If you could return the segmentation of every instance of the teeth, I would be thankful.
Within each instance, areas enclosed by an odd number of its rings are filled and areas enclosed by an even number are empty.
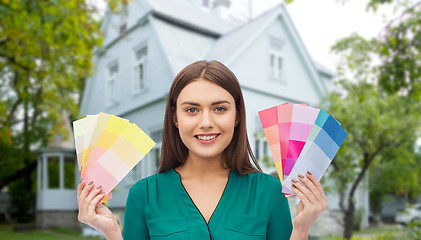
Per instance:
[[[197,135],[198,139],[203,140],[210,140],[214,139],[217,135],[213,135],[209,136],[198,136]]]

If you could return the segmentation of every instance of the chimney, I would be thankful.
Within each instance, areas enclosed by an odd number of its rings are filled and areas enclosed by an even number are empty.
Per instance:
[[[231,2],[228,0],[214,0],[212,6],[212,12],[219,17],[223,19],[229,19],[229,9]],[[207,0],[203,0],[204,3]]]

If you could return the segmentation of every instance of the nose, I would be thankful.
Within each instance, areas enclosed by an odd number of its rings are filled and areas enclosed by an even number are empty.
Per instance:
[[[199,126],[200,129],[206,129],[213,128],[215,126],[212,114],[208,111],[203,111],[201,115]]]

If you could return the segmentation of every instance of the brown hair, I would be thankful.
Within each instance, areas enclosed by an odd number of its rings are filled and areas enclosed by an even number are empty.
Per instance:
[[[176,101],[183,88],[190,83],[200,78],[205,79],[217,84],[229,92],[233,97],[235,101],[238,123],[234,130],[233,137],[229,145],[224,151],[224,161],[229,168],[240,174],[245,174],[262,171],[253,154],[247,136],[246,123],[245,106],[239,82],[236,77],[228,68],[218,61],[199,61],[189,65],[182,70],[178,74],[175,78],[170,89],[167,102],[164,122],[163,135],[160,164],[158,173],[166,172],[181,165],[186,161],[188,154],[188,150],[180,138],[179,132],[173,121],[174,114],[176,114]],[[255,165],[254,167],[250,161],[250,157]]]

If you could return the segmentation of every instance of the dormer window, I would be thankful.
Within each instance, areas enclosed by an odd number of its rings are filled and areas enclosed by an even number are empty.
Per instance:
[[[135,93],[139,92],[145,89],[145,72],[146,68],[147,52],[147,46],[143,46],[135,51],[134,75],[133,88]]]
[[[270,41],[269,54],[269,73],[270,77],[275,79],[284,80],[284,60],[283,45],[282,41],[275,39],[271,39]]]

